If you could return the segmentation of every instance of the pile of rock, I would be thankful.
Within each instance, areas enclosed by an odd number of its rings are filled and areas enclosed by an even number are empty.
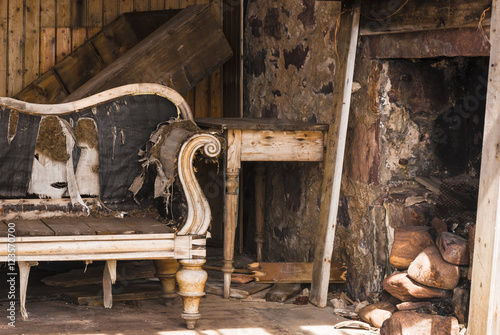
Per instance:
[[[383,301],[367,306],[358,313],[362,319],[381,329],[380,334],[427,334],[440,335],[459,334],[459,323],[466,323],[469,292],[468,290],[467,267],[470,262],[472,253],[469,242],[464,238],[449,232],[445,223],[437,218],[431,221],[432,227],[424,226],[403,226],[395,229],[394,241],[390,257],[390,262],[398,271],[384,279],[383,287],[391,296],[387,301]],[[474,234],[469,234],[472,239]],[[441,306],[440,311],[437,306]]]

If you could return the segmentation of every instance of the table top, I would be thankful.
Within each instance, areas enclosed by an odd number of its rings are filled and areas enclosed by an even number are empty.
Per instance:
[[[268,118],[195,118],[195,122],[199,127],[220,129],[222,130],[231,129],[254,130],[273,130],[292,131],[297,130],[320,131],[327,131],[330,125],[317,123],[296,121]]]

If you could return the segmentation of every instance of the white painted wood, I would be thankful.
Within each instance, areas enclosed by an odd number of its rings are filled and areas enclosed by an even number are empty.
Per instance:
[[[48,242],[53,242],[57,243],[60,242],[93,241],[133,241],[138,240],[138,244],[140,240],[146,241],[153,240],[161,240],[179,238],[173,233],[164,233],[160,234],[126,234],[104,235],[82,235],[60,236],[17,236],[15,242],[16,243],[25,242],[25,243]],[[0,246],[8,241],[7,237],[0,237]],[[4,254],[4,250],[0,250],[0,255]]]
[[[266,130],[242,130],[241,161],[323,161],[324,145],[323,141],[324,135],[322,131],[288,131]]]
[[[111,308],[113,303],[112,294],[112,286],[116,281],[116,272],[117,260],[106,260],[103,276],[103,304],[105,308]]]
[[[322,207],[326,205],[329,207],[320,209],[319,236],[318,241],[325,242],[321,245],[316,244],[316,248],[313,271],[313,277],[311,289],[310,301],[320,307],[326,307],[332,254],[335,235],[336,222],[339,203],[340,191],[348,122],[353,79],[355,61],[359,29],[360,7],[359,0],[354,7],[346,65],[345,70],[345,77],[343,85],[343,93],[342,102],[340,106],[340,118],[335,122],[339,122],[337,132],[330,127],[327,152],[327,162],[330,155],[335,154],[335,164],[333,168],[333,172],[332,185],[329,184],[329,178],[332,177],[331,172],[327,171],[328,167],[325,167],[325,176],[323,182],[323,187],[326,192],[330,192],[330,202],[326,203],[322,202]]]
[[[188,207],[188,215],[185,223],[178,233],[179,235],[194,234],[205,234],[209,226],[211,219],[211,213],[209,205],[199,184],[194,173],[193,160],[196,153],[199,149],[203,148],[204,154],[209,157],[215,157],[219,155],[222,149],[220,142],[215,136],[208,134],[196,134],[186,141],[180,149],[178,161],[178,171],[179,179],[183,187]]]
[[[57,104],[39,104],[29,103],[6,97],[0,97],[0,106],[26,113],[40,115],[61,115],[68,114],[116,99],[122,96],[135,95],[157,95],[165,98],[169,100],[177,106],[183,119],[188,119],[193,120],[192,112],[182,96],[177,92],[169,87],[158,84],[144,83],[126,85],[107,90],[83,99],[72,102]]]
[[[38,265],[38,262],[34,262],[18,261],[19,272],[20,278],[19,286],[20,294],[20,310],[23,320],[27,320],[28,316],[25,306],[26,300],[27,287],[29,276],[31,266],[35,266]]]
[[[497,0],[493,0],[492,5],[491,31],[490,38],[491,45],[486,104],[485,124],[483,136],[483,143],[476,230],[473,263],[472,268],[471,294],[469,310],[469,321],[467,334],[473,335],[496,334],[500,333],[500,168],[500,98],[498,94],[500,86],[500,5]]]
[[[110,253],[131,252],[141,252],[145,250],[152,252],[155,251],[159,252],[164,251],[174,251],[174,240],[130,240],[114,241],[110,240],[104,241],[90,241],[44,242],[28,243],[16,242],[16,256],[32,255],[43,254],[48,255],[50,254],[57,255],[85,253],[100,254]],[[180,250],[183,248],[190,249],[190,244],[175,246]],[[177,240],[175,244],[181,244]],[[3,255],[7,251],[2,251]],[[187,243],[188,241],[183,241]]]

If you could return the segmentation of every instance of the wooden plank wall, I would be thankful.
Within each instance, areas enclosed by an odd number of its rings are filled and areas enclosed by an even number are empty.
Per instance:
[[[13,96],[69,54],[86,40],[95,34],[119,15],[126,12],[185,8],[189,5],[200,4],[210,4],[215,17],[221,22],[221,2],[216,0],[0,0],[0,96]],[[222,77],[220,68],[193,89],[184,96],[197,117],[222,117]]]

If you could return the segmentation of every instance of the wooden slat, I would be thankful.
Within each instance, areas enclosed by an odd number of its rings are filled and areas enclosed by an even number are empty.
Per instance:
[[[493,0],[492,7],[491,34],[490,38],[491,48],[489,67],[484,128],[477,215],[475,233],[471,288],[467,334],[473,335],[490,334],[497,334],[500,328],[500,172],[498,168],[500,161],[499,153],[500,143],[500,120],[499,116],[500,100],[498,93],[500,89],[500,36],[500,4],[498,0]]]
[[[134,3],[133,0],[119,0],[119,13],[122,14],[128,12],[133,12],[133,7]]]
[[[73,51],[79,47],[83,44],[84,44],[87,38],[87,29],[82,27],[75,27],[71,29],[72,35],[72,40],[71,38],[72,47],[72,51]]]
[[[50,28],[46,27],[41,29],[40,44],[40,73],[45,73],[54,66],[56,58],[56,46],[55,42],[56,34],[56,28]]]
[[[323,161],[323,142],[324,134],[320,131],[282,131],[276,130],[272,131],[266,130],[242,130],[241,161]]]
[[[79,218],[55,218],[51,219],[42,219],[43,222],[54,231],[56,236],[84,235],[94,235],[96,234],[95,230],[91,228],[87,225]]]
[[[262,262],[258,263],[249,264],[248,269],[254,272],[256,281],[264,283],[311,283],[313,275],[313,262],[301,263],[291,263],[279,262],[275,263],[271,262]],[[328,279],[328,283],[344,283],[346,279],[346,268],[344,264],[340,263],[333,263],[331,267]]]
[[[118,4],[119,0],[108,0],[103,2],[103,26],[104,26],[112,22],[119,15],[119,11]]]
[[[51,71],[47,72],[34,82],[25,89],[15,96],[18,99],[24,101],[36,103],[50,103],[56,101],[60,101],[68,95],[65,92],[66,89],[56,77],[52,69]],[[49,29],[48,27],[43,29]]]
[[[195,105],[195,90],[194,88],[183,94],[183,97],[188,105],[189,105],[193,112],[194,113],[195,113],[195,109],[194,111]]]
[[[188,259],[194,256],[205,257],[205,254],[197,255],[195,251],[188,251],[178,252],[167,250],[169,251],[135,252],[104,253],[100,254],[94,253],[84,253],[60,255],[47,254],[27,255],[20,255],[16,257],[16,261],[85,261],[90,259],[96,261],[112,259],[119,260],[137,260],[174,258],[183,259],[183,258]],[[0,262],[4,262],[7,261],[7,256],[0,256]]]
[[[165,0],[165,9],[176,9],[183,8],[180,5],[180,0]]]
[[[57,0],[56,5],[56,12],[57,20],[56,18],[57,27],[70,27],[71,25],[71,0]]]
[[[0,58],[0,96],[6,96],[7,90],[7,57],[6,57],[8,50],[7,51],[8,29],[8,19],[7,15],[8,11],[8,0],[0,0],[0,55],[3,55],[5,57]]]
[[[12,220],[9,222],[13,222],[15,224],[16,236],[53,236],[55,233],[40,220]]]
[[[210,79],[211,78],[207,77],[200,82],[195,88],[195,102],[194,113],[195,117],[210,117],[209,91]]]
[[[314,258],[313,277],[311,288],[310,301],[320,307],[325,307],[327,303],[328,284],[335,234],[336,222],[339,203],[341,181],[350,104],[359,27],[360,7],[358,0],[352,12],[342,15],[338,35],[338,45],[349,46],[339,49],[339,59],[334,78],[334,90],[332,112],[335,122],[329,127],[327,150],[325,160],[325,169],[322,186],[322,196]]]
[[[150,3],[150,9],[153,10],[161,10],[165,9],[165,0],[151,0]]]
[[[123,224],[128,227],[132,229],[139,234],[153,234],[168,233],[172,233],[175,231],[163,223],[156,220],[152,218],[142,217],[144,218],[138,217],[130,218],[117,219]]]
[[[147,0],[135,0],[134,3],[134,11],[148,11],[149,9],[149,1]]]
[[[39,59],[40,53],[40,43],[39,45],[40,35],[39,29],[40,23],[40,0],[26,0],[25,5],[25,49],[24,62],[25,66],[24,81],[24,85],[27,85],[39,77],[40,73],[39,68],[40,63]]]
[[[23,64],[24,46],[23,7],[24,5],[23,0],[9,0],[8,19],[8,33],[8,75],[7,96],[13,96],[23,88],[23,73],[24,69]]]
[[[55,28],[56,24],[56,0],[43,0],[40,4],[40,24],[42,28]]]
[[[71,29],[68,27],[65,27],[61,28],[57,28],[56,31],[56,62],[58,62],[65,58],[65,57],[71,53]]]
[[[71,26],[73,29],[76,28],[83,28],[87,26],[88,2],[86,1],[73,1],[71,8]]]
[[[180,0],[180,7],[183,8],[188,7],[186,6],[194,5],[196,4],[196,0]]]
[[[114,219],[111,220],[106,218],[87,218],[82,220],[85,224],[94,230],[98,235],[121,234],[131,234],[135,233],[135,229],[129,227],[125,225],[119,221]]]

